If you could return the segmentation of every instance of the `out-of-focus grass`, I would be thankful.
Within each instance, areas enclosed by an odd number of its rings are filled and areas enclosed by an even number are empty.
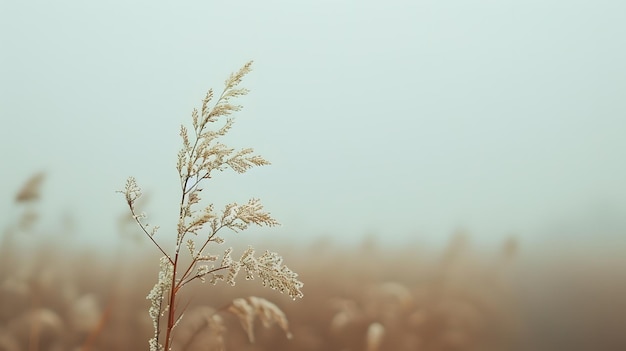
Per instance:
[[[589,350],[622,350],[626,344],[623,328],[626,321],[626,282],[622,279],[625,261],[617,250],[588,252],[571,250],[557,254],[527,253],[513,241],[505,243],[500,251],[486,252],[473,249],[465,236],[456,236],[443,251],[426,250],[416,245],[397,249],[383,249],[371,242],[352,248],[335,246],[330,242],[320,242],[310,247],[298,249],[285,245],[281,250],[299,272],[305,284],[305,299],[296,303],[270,290],[263,289],[253,282],[239,282],[237,289],[224,285],[210,286],[194,285],[182,298],[191,302],[188,309],[189,316],[206,307],[218,309],[238,297],[253,295],[269,298],[287,313],[293,335],[290,341],[279,328],[256,327],[256,342],[252,345],[234,317],[224,313],[227,327],[226,344],[229,350]],[[157,257],[137,251],[127,251],[116,256],[107,253],[68,251],[60,241],[46,240],[38,247],[15,247],[10,260],[3,260],[0,281],[0,350],[137,350],[146,348],[152,327],[147,311],[146,293],[152,285]]]
[[[177,331],[182,336],[194,335],[193,342],[174,344],[180,350],[209,350],[217,344],[204,316],[226,306],[237,297],[258,296],[271,300],[286,313],[294,337],[288,340],[279,327],[255,327],[256,343],[252,344],[234,316],[221,312],[227,330],[224,341],[229,350],[566,350],[626,350],[626,282],[624,275],[626,260],[620,245],[552,245],[553,249],[527,249],[514,239],[504,242],[500,249],[489,251],[473,248],[468,235],[458,234],[452,238],[444,250],[431,250],[415,244],[394,249],[381,247],[371,238],[352,248],[321,240],[307,248],[272,243],[302,276],[305,298],[295,303],[285,296],[261,287],[255,282],[240,281],[235,289],[225,284],[214,286],[193,285],[181,295],[181,302],[189,302],[185,322]],[[117,251],[105,252],[65,245],[72,238],[63,233],[53,235],[32,230],[37,208],[27,207],[18,219],[4,231],[0,248],[0,351],[113,350],[147,350],[147,339],[152,336],[152,323],[147,312],[149,304],[145,297],[155,281],[157,255],[128,238]]]

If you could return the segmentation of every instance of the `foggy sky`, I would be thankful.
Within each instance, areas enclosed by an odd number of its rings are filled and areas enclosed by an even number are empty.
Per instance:
[[[442,243],[455,229],[466,228],[477,241],[493,242],[514,234],[530,240],[547,236],[592,235],[625,229],[626,199],[626,40],[626,5],[620,1],[336,1],[307,1],[84,2],[80,1],[3,2],[0,6],[0,94],[2,180],[0,187],[0,226],[11,221],[14,194],[28,177],[41,169],[47,173],[42,204],[43,224],[55,229],[64,213],[75,218],[82,239],[100,243],[117,239],[116,220],[126,209],[122,195],[114,193],[133,175],[150,197],[146,211],[165,237],[176,226],[178,183],[175,167],[180,123],[190,124],[190,114],[210,87],[220,90],[226,77],[251,59],[255,68],[242,84],[252,92],[240,101],[245,106],[226,141],[233,147],[252,147],[273,163],[241,175],[226,171],[208,183],[205,197],[219,205],[258,196],[283,226],[269,230],[252,229],[246,236],[306,240],[322,234],[350,244],[363,234],[373,234],[386,243],[416,239]]]

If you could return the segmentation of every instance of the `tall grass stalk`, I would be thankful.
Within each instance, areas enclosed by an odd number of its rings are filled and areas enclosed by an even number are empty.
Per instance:
[[[149,314],[153,321],[154,335],[149,341],[151,351],[171,350],[174,329],[184,315],[177,307],[177,296],[183,287],[195,280],[208,281],[213,284],[223,280],[234,286],[236,277],[243,268],[247,279],[260,278],[263,285],[283,292],[295,299],[303,296],[301,289],[303,285],[298,279],[298,275],[283,265],[283,259],[279,254],[267,251],[259,256],[251,246],[237,260],[232,257],[232,248],[225,249],[221,255],[208,250],[224,243],[222,236],[223,228],[238,232],[246,229],[252,224],[260,226],[275,226],[279,224],[263,207],[258,199],[252,199],[244,204],[230,203],[219,213],[215,211],[213,204],[202,205],[200,196],[204,182],[212,178],[216,172],[229,169],[242,174],[253,167],[270,164],[263,157],[254,154],[253,149],[247,148],[237,150],[220,143],[219,139],[228,133],[233,124],[232,114],[241,109],[241,105],[234,104],[233,100],[248,94],[248,89],[238,87],[244,76],[251,71],[252,61],[248,63],[226,80],[224,89],[213,104],[214,96],[213,90],[209,90],[202,102],[201,109],[193,109],[191,133],[183,124],[179,130],[182,143],[176,166],[180,181],[180,197],[177,230],[173,252],[167,252],[156,237],[159,226],[150,226],[146,221],[147,216],[134,206],[143,193],[132,176],[127,181],[123,193],[132,215],[141,229],[162,254],[158,279],[147,297],[151,302]],[[182,257],[188,254],[190,263],[183,264]]]

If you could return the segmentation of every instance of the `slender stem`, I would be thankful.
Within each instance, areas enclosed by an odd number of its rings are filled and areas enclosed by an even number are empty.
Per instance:
[[[205,248],[208,244],[222,228],[226,226],[227,225],[223,224],[213,231],[213,232],[204,243],[198,251],[198,252],[194,257],[192,261],[187,268],[185,272],[182,276],[181,281],[187,278],[189,274],[193,269],[193,268],[198,261],[202,254]],[[177,287],[178,288],[183,285],[179,281],[179,283]]]
[[[152,235],[148,232],[143,224],[139,219],[139,217],[135,212],[133,206],[129,206],[132,216],[134,219],[138,224],[142,230],[150,239],[163,254],[172,264],[174,263],[171,258],[162,248],[154,239]]]
[[[172,335],[172,331],[174,326],[175,320],[175,302],[177,290],[176,285],[176,277],[177,265],[179,256],[178,249],[174,259],[172,278],[170,288],[169,304],[168,317],[167,329],[166,333],[165,346],[164,351],[170,351],[170,344]]]

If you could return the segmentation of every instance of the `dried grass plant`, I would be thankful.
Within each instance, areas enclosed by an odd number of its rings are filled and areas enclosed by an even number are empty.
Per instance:
[[[224,89],[213,105],[214,93],[210,89],[202,102],[201,109],[192,111],[192,133],[183,124],[180,129],[182,143],[176,166],[180,181],[180,197],[177,230],[173,252],[168,252],[156,238],[159,226],[149,226],[145,216],[137,207],[137,200],[143,195],[134,177],[129,177],[123,192],[132,216],[142,230],[162,254],[158,279],[147,297],[151,302],[149,313],[153,323],[154,335],[149,341],[150,351],[171,350],[175,328],[183,317],[184,308],[180,308],[177,298],[182,288],[195,280],[208,281],[213,284],[223,280],[234,286],[237,275],[243,269],[248,280],[259,277],[263,285],[280,291],[295,299],[303,296],[301,289],[303,285],[296,274],[284,265],[282,257],[276,253],[267,251],[259,256],[251,246],[238,259],[234,259],[232,248],[226,248],[220,256],[209,250],[224,243],[222,233],[225,228],[235,232],[246,230],[251,224],[271,227],[279,224],[263,207],[258,199],[252,199],[244,204],[230,203],[220,213],[216,212],[213,204],[201,205],[202,187],[205,181],[211,179],[216,172],[230,169],[241,174],[254,167],[270,164],[262,157],[254,154],[251,148],[237,150],[220,143],[220,138],[227,134],[233,125],[232,114],[241,109],[241,105],[234,104],[233,100],[247,94],[249,90],[238,87],[242,80],[251,70],[252,61],[248,63],[226,80]],[[265,324],[276,323],[288,332],[286,317],[274,304],[254,299],[234,301],[230,310],[238,316],[249,336],[253,332],[249,321],[258,315]],[[209,319],[213,324],[217,319]],[[187,256],[188,262],[182,259]]]

